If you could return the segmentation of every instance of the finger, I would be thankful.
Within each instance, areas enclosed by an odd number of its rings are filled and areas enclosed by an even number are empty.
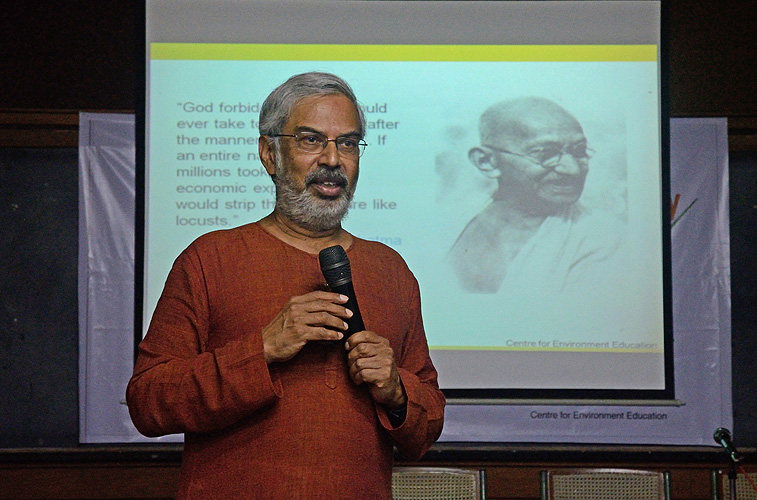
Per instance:
[[[359,365],[353,365],[350,371],[350,375],[353,380],[357,384],[365,383],[374,385],[379,388],[383,388],[389,385],[391,381],[391,366],[365,366],[360,368],[356,367]]]
[[[380,349],[366,348],[366,344],[362,344],[348,353],[348,364],[351,375],[356,375],[362,371],[367,370],[386,370],[387,374],[391,371],[392,366],[394,362],[391,349]],[[365,377],[361,378],[365,381]]]
[[[310,292],[303,295],[297,296],[290,298],[294,302],[301,302],[299,303],[316,301],[320,300],[332,303],[343,304],[348,301],[348,297],[342,294],[321,290]]]
[[[324,327],[312,327],[304,331],[304,338],[309,341],[318,340],[341,340],[344,335],[342,331]]]
[[[295,303],[291,304],[290,309],[293,315],[306,314],[322,312],[326,312],[342,318],[352,318],[353,312],[339,304],[327,300],[317,299],[308,301]]]
[[[388,348],[382,348],[382,345],[363,342],[348,350],[347,358],[349,363],[353,364],[360,360],[364,360],[376,358],[376,362],[380,362],[382,358],[390,362],[392,359],[392,351]],[[365,364],[360,366],[366,366]]]
[[[296,312],[289,315],[282,330],[284,334],[300,340],[310,340],[312,335],[313,329],[324,328],[337,331],[344,331],[349,327],[343,319],[339,317],[324,311],[320,311],[312,313]]]
[[[307,325],[315,327],[325,327],[337,330],[346,331],[349,325],[341,318],[325,311],[315,313],[311,313],[307,319]]]
[[[349,352],[361,344],[374,345],[385,343],[388,347],[388,340],[369,330],[362,330],[364,331],[357,332],[350,336],[346,343],[346,348]]]
[[[353,316],[353,312],[345,307],[340,305],[329,302],[321,302],[317,304],[313,304],[316,309],[314,311],[324,311],[336,316],[343,318],[350,318]]]

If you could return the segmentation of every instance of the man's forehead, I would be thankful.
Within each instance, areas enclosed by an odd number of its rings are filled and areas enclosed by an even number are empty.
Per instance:
[[[496,139],[523,140],[530,139],[539,134],[550,132],[562,134],[577,131],[582,132],[580,124],[570,113],[561,106],[549,99],[538,97],[525,97],[497,103],[488,108],[481,117],[481,125],[482,139]]]
[[[538,113],[527,116],[511,118],[501,130],[500,139],[510,143],[545,144],[558,143],[556,144],[571,143],[584,140],[583,130],[576,120],[569,115],[558,113]]]
[[[545,145],[549,144],[566,145],[573,144],[581,141],[585,141],[585,137],[581,129],[577,129],[572,127],[565,127],[563,128],[557,128],[534,130],[532,135],[523,138],[521,142],[526,145]]]
[[[359,126],[360,122],[358,113],[353,103],[347,97],[342,94],[327,94],[325,95],[313,95],[304,97],[296,101],[288,117],[287,124],[306,129],[317,123],[321,124],[325,122],[338,122],[346,124],[348,126]]]

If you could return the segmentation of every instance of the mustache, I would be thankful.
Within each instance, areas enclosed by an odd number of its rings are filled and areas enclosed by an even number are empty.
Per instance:
[[[332,183],[341,187],[346,187],[348,184],[348,180],[346,174],[340,170],[329,169],[321,167],[318,170],[308,173],[305,178],[305,183],[306,187],[316,183]]]

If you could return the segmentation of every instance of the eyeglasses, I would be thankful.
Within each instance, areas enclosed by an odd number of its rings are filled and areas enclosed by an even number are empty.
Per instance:
[[[313,132],[301,132],[297,134],[278,134],[270,137],[289,137],[294,138],[298,149],[303,152],[311,154],[319,154],[326,148],[329,142],[334,142],[340,154],[350,158],[359,158],[363,153],[367,143],[354,136],[341,136],[334,139],[329,139],[322,134]]]
[[[539,148],[526,155],[493,146],[486,146],[496,151],[520,157],[530,161],[548,170],[556,168],[560,163],[564,155],[569,155],[579,162],[585,162],[592,158],[594,154],[594,150],[590,148],[584,143],[578,143],[561,148],[553,147],[547,147]]]

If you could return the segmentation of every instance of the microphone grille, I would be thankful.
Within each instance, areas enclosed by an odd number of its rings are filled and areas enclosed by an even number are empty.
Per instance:
[[[730,439],[731,437],[730,433],[727,428],[720,427],[715,430],[713,437],[716,442],[720,442],[723,438]]]
[[[319,261],[322,272],[327,283],[331,287],[339,286],[352,280],[349,260],[343,248],[339,245],[335,245],[324,249],[319,252]]]

